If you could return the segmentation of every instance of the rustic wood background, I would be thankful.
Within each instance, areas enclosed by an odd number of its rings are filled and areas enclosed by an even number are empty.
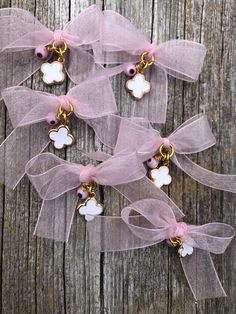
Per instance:
[[[223,256],[214,256],[214,261],[228,297],[224,298],[197,302],[194,301],[175,252],[167,249],[165,245],[121,253],[96,254],[89,252],[86,234],[86,225],[83,219],[76,215],[72,229],[69,243],[66,245],[32,236],[40,208],[40,200],[25,177],[15,191],[0,186],[0,268],[0,305],[2,313],[31,313],[49,314],[76,313],[110,313],[115,314],[128,313],[132,314],[141,313],[205,313],[234,314],[236,291],[235,283],[236,263],[235,240]],[[215,147],[193,157],[201,165],[217,172],[235,174],[236,152],[235,138],[236,132],[236,0],[230,0],[125,0],[121,1],[101,0],[96,1],[84,0],[0,0],[0,7],[18,7],[31,11],[44,24],[53,30],[63,27],[68,20],[74,18],[79,12],[95,2],[103,8],[116,10],[130,20],[153,40],[159,42],[175,38],[183,38],[204,43],[208,49],[203,71],[198,82],[194,84],[188,84],[169,77],[169,91],[168,118],[165,130],[167,134],[184,121],[200,111],[207,113],[217,140]],[[173,166],[174,181],[168,190],[169,195],[186,213],[188,222],[201,224],[212,221],[218,221],[232,224],[235,228],[235,195],[212,190],[194,182]],[[80,139],[76,145],[59,155],[73,161],[84,161],[81,152],[102,148],[92,132],[84,123],[75,121],[75,133]],[[132,105],[132,101],[123,88],[125,77],[121,75],[114,79],[114,88],[121,115],[127,115]],[[106,205],[105,214],[118,213],[124,202],[118,194],[106,187],[101,193]],[[60,87],[46,88],[37,74],[25,84],[34,89],[54,92],[58,95],[65,93],[71,86],[69,82]],[[5,107],[1,103],[0,110],[0,142],[11,131],[11,125]]]

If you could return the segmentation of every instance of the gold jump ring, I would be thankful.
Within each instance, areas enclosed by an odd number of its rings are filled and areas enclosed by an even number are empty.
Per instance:
[[[168,159],[171,159],[169,158],[173,157],[175,150],[173,145],[171,143],[169,146],[171,150],[170,154],[168,154],[167,154],[163,151],[165,147],[164,144],[162,144],[159,149],[160,155],[164,158],[166,158],[167,156],[168,155]]]

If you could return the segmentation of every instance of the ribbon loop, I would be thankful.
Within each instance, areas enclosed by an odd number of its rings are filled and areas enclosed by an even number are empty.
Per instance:
[[[181,125],[172,133],[167,137],[175,147],[176,153],[181,154],[191,154],[200,152],[214,145],[215,145],[216,141],[215,137],[212,132],[206,115],[202,114],[199,114],[194,116],[186,121]]]
[[[133,233],[138,237],[146,241],[149,241],[157,243],[164,240],[163,239],[167,236],[169,227],[168,221],[168,217],[175,219],[172,211],[170,207],[166,203],[152,199],[145,200],[141,200],[132,204],[128,207],[124,208],[121,213],[121,217],[132,233]],[[136,212],[141,215],[138,218],[130,215],[132,211]],[[159,216],[158,217],[155,212],[166,213],[166,217]],[[160,233],[160,229],[162,230]]]
[[[204,45],[196,42],[180,39],[172,40],[159,44],[157,49],[156,58],[156,64],[165,70],[168,74],[185,81],[193,82],[197,80],[201,72],[204,60],[206,53],[206,49]]]
[[[76,188],[81,184],[80,177],[81,172],[85,166],[70,163],[61,159],[54,155],[50,153],[43,153],[32,158],[26,165],[26,172],[32,184],[36,189],[42,199],[47,200],[51,200],[56,198]]]

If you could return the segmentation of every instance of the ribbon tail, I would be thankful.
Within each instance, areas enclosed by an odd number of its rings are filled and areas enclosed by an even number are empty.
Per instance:
[[[18,127],[11,132],[10,134],[0,146],[0,182],[13,189],[14,189],[19,182],[25,174],[25,166],[28,161],[33,157],[42,152],[47,146],[49,142],[48,137],[48,133],[47,126],[45,122],[39,123],[33,125],[29,125]]]
[[[172,158],[172,161],[181,169],[191,177],[195,180],[206,186],[213,188],[230,192],[236,193],[236,175],[227,175],[215,173],[204,168],[196,164],[192,161],[186,156],[185,155],[175,154],[175,157]]]
[[[153,245],[161,241],[156,241],[146,240],[142,239],[134,234],[120,216],[96,216],[93,220],[87,223],[87,228],[89,239],[89,245],[91,249],[98,252],[102,252],[123,251],[135,249],[142,248]],[[142,225],[143,217],[137,215],[129,218],[129,222],[138,225]]]
[[[43,202],[35,229],[34,234],[41,237],[52,239],[59,241],[68,242],[71,227],[74,215],[76,208],[77,199],[77,195],[74,190],[72,190],[52,200],[44,200]]]
[[[11,52],[1,52],[0,57],[0,100],[1,98],[1,93],[3,89],[8,87],[13,86],[19,85],[36,72],[39,68],[42,61],[37,59],[34,54],[34,50],[30,50]]]
[[[90,73],[88,77],[90,79],[94,79],[102,77],[109,77],[109,78],[119,74],[124,71],[127,65],[128,64],[122,64],[120,65],[111,67],[107,67],[105,68],[101,66],[96,70]]]
[[[78,47],[77,48],[73,47],[70,47],[70,54],[68,60],[66,64],[66,70],[68,75],[73,82],[77,84],[86,79],[87,78],[89,73],[94,71],[95,69],[95,63],[94,58],[91,53]]]
[[[96,216],[92,221],[87,223],[87,227],[89,238],[89,245],[91,249],[100,252],[119,251],[123,251],[132,249],[143,248],[157,243],[153,241],[147,241],[140,238],[133,234],[128,227],[120,217],[116,216]],[[142,217],[132,217],[132,222],[138,224],[139,219],[142,219]]]
[[[85,120],[88,125],[93,128],[94,131],[99,140],[105,145],[111,148],[115,148],[119,131],[120,125],[122,118],[116,115],[111,114],[111,115],[93,119],[87,119]]]
[[[167,76],[166,71],[154,65],[150,69],[150,71],[145,72],[145,79],[150,82],[151,86],[151,90],[149,94],[145,95],[141,101],[136,103],[134,107],[132,116],[137,117],[141,117],[145,118],[151,122],[156,123],[165,123],[166,119],[167,101]]]
[[[208,251],[198,249],[194,249],[192,255],[185,256],[184,258],[181,258],[181,263],[187,280],[191,290],[194,296],[195,300],[200,300],[210,298],[225,297],[226,294],[222,286],[215,268],[211,257]]]
[[[86,9],[81,12],[77,17],[68,22],[64,28],[65,34],[65,38],[68,42],[68,44],[73,46],[80,45],[86,46],[90,47],[93,43],[97,43],[100,38],[100,28],[102,23],[103,15],[102,11],[98,5],[91,5]]]
[[[93,160],[100,161],[98,162],[103,162],[107,160],[113,156],[102,151],[97,151],[95,152],[86,153],[83,155],[85,155],[89,158]]]
[[[72,98],[71,102],[74,104],[75,108],[74,112],[79,118],[86,119],[96,119],[100,117],[107,116],[117,111],[116,103],[111,84],[109,79],[105,77],[97,79],[88,80],[78,85],[73,88],[68,92],[67,97]]]
[[[163,191],[155,186],[151,180],[146,177],[144,177],[141,179],[128,184],[118,185],[114,186],[114,188],[132,203],[140,200],[148,198],[155,199],[165,202],[166,204],[170,206],[174,213],[177,220],[180,220],[184,215],[182,211],[175,204]]]

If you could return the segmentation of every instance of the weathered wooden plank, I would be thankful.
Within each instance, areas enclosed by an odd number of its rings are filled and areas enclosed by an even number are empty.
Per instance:
[[[165,129],[166,135],[170,134],[174,129],[194,114],[198,112],[197,107],[198,100],[196,96],[194,103],[192,100],[197,94],[197,89],[198,83],[194,84],[187,84],[179,80],[168,77],[169,85],[168,92],[170,96],[170,100],[168,104],[167,121]],[[168,279],[168,306],[170,313],[177,313],[181,312],[186,313],[195,313],[195,305],[185,278],[184,279],[182,268],[176,254],[175,250],[169,249],[169,266],[168,270],[169,274]],[[173,170],[173,183],[169,188],[169,195],[183,210],[187,216],[186,221],[190,222],[190,218],[195,210],[196,198],[195,192],[196,190],[196,183],[188,179],[184,174],[173,165],[171,166],[171,173]],[[200,41],[198,35],[198,28],[193,23],[193,29],[190,35],[186,25],[186,2],[179,2],[171,1],[171,5],[166,5],[166,9],[169,14],[166,25],[165,27],[168,31],[164,38],[160,38],[163,41],[175,38],[186,39],[190,39]],[[199,17],[199,10],[195,10],[194,15],[195,19]],[[189,218],[189,212],[191,216]]]
[[[154,246],[156,247],[120,253],[104,253],[103,266],[104,280],[103,278],[104,313],[154,313],[161,312],[165,313],[168,305],[168,289],[167,285],[168,275],[168,268],[167,251],[161,250],[161,246]],[[105,8],[115,10],[129,19],[151,39],[153,28],[153,20],[152,13],[154,8],[152,1],[125,1],[118,4],[111,1],[105,1]],[[134,102],[124,88],[124,84],[127,79],[123,73],[113,80],[115,90],[120,110],[121,116],[129,116],[131,112]],[[104,198],[108,206],[105,214],[119,214],[121,209],[125,205],[124,200],[112,191],[105,189]],[[158,15],[162,13],[157,12]]]
[[[64,253],[65,251],[64,244],[51,241],[52,240],[37,239],[37,259],[35,260],[36,266],[36,298],[37,302],[36,313],[65,313],[65,288],[64,273],[65,257]],[[38,19],[50,29],[54,30],[62,28],[69,20],[69,3],[65,1],[48,1],[46,4],[45,1],[37,1],[35,7],[35,13]],[[38,72],[34,79],[34,88],[38,90],[45,90],[54,94],[59,95],[66,93],[66,81],[63,85],[46,88],[45,87]],[[33,201],[38,203],[38,195],[32,191],[31,196]],[[64,159],[66,153],[60,152],[62,153],[54,152]],[[32,212],[36,211],[32,206]],[[38,217],[38,212],[36,217]]]
[[[6,259],[6,268],[3,267],[3,299],[3,311],[7,313],[9,312],[30,313],[38,312],[47,313],[61,313],[64,304],[63,283],[63,274],[61,271],[63,264],[63,243],[59,247],[55,244],[51,242],[43,240],[36,241],[32,233],[36,220],[36,211],[38,202],[38,197],[36,193],[31,193],[29,187],[28,180],[24,178],[15,192],[6,192],[6,208],[4,236],[9,241],[4,241],[5,246],[2,257]],[[67,22],[66,12],[63,7],[60,14],[56,8],[59,7],[59,3],[51,2],[48,7],[43,3],[31,1],[33,2],[12,2],[12,6],[22,7],[29,10],[38,17],[40,21],[49,27],[60,27],[59,23]],[[42,90],[44,87],[37,73],[31,85],[31,79],[27,85],[32,88]],[[64,88],[57,88],[56,91],[59,92]],[[52,18],[55,13],[56,21]],[[8,131],[10,127],[10,123],[8,121]],[[21,198],[19,195],[25,195]]]
[[[0,235],[1,233],[0,250],[1,254],[0,265],[1,272],[0,279],[1,282],[0,287],[0,291],[1,297],[2,295],[2,289],[3,291],[2,282],[2,273],[3,253],[3,235],[4,221],[4,217],[5,207],[4,209],[5,203],[5,189],[1,184],[0,186]],[[0,100],[0,142],[2,143],[5,138],[6,118],[6,110],[2,100],[1,102]],[[8,7],[9,5],[9,1],[1,1],[0,3],[0,7]],[[2,297],[0,299],[0,310],[2,313]]]
[[[79,214],[75,216],[69,243],[66,245],[34,237],[33,232],[40,208],[40,201],[36,193],[29,185],[28,181],[25,177],[14,192],[0,187],[0,233],[2,237],[0,244],[1,256],[0,262],[1,272],[1,313],[150,313],[234,313],[236,292],[233,275],[236,267],[235,243],[226,251],[225,255],[214,258],[222,282],[229,296],[225,299],[203,301],[195,303],[183,274],[178,258],[173,250],[167,250],[165,244],[144,249],[120,253],[97,254],[89,252],[86,237],[86,224]],[[208,48],[207,58],[199,81],[193,85],[169,78],[169,89],[168,120],[163,132],[167,135],[184,121],[200,111],[207,113],[217,140],[216,146],[192,158],[201,165],[216,172],[235,173],[236,152],[235,143],[236,128],[235,123],[236,78],[235,74],[236,46],[235,18],[236,4],[234,0],[195,0],[175,1],[171,0],[137,1],[76,1],[14,1],[0,0],[0,7],[14,6],[29,9],[44,24],[53,29],[59,28],[89,5],[96,2],[102,7],[115,10],[127,17],[141,30],[156,42],[165,41],[172,38],[184,38],[205,43]],[[235,198],[233,194],[214,191],[196,183],[181,172],[174,165],[170,168],[175,180],[167,192],[187,214],[186,221],[193,223],[205,223],[212,220],[221,221],[235,225]],[[82,155],[81,151],[90,151],[102,146],[94,137],[93,131],[83,123],[73,120],[74,132],[78,140],[77,145],[58,155],[71,161],[86,162],[86,158]],[[121,115],[128,116],[134,103],[124,89],[125,75],[120,75],[113,79],[114,89]],[[126,202],[117,193],[105,187],[100,195],[106,206],[105,214],[118,214]],[[45,88],[37,74],[25,84],[34,89],[54,92],[58,95],[63,94],[72,86],[69,82],[59,87]],[[9,119],[5,117],[5,108],[0,106],[0,141],[12,130]]]
[[[7,189],[5,191],[4,226],[2,233],[3,240],[2,255],[2,280],[1,284],[2,288],[2,312],[18,312],[25,308],[28,286],[27,285],[27,272],[28,272],[26,260],[27,260],[28,245],[27,241],[28,233],[28,221],[27,221],[29,213],[28,207],[28,187],[24,180],[17,190],[13,192]],[[9,134],[12,128],[9,120],[7,117],[6,124],[6,134]],[[5,3],[4,6],[9,6],[11,2]],[[25,197],[21,197],[21,193],[25,195]],[[31,8],[29,4],[29,11]]]
[[[101,280],[100,269],[100,255],[89,251],[86,235],[86,224],[83,218],[76,212],[75,215],[69,243],[65,248],[65,289],[67,293],[65,297],[66,307],[66,313],[101,313],[101,305],[100,284]],[[73,131],[77,139],[77,145],[70,148],[67,152],[67,159],[73,161],[86,164],[90,161],[81,152],[94,151],[95,149],[94,131],[82,121],[78,121],[74,121]],[[83,10],[96,1],[83,0],[78,2],[73,0],[70,3],[70,18],[73,19]],[[103,3],[101,0],[96,3],[102,7]],[[72,84],[68,84],[68,89],[72,87]]]

